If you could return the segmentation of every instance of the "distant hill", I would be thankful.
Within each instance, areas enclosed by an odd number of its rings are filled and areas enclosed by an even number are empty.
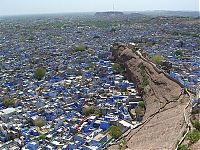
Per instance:
[[[153,11],[148,11],[140,12],[141,14],[155,16],[170,16],[185,17],[199,17],[199,12],[197,11],[168,11],[160,10],[157,10]]]
[[[123,12],[115,11],[109,11],[107,12],[97,12],[96,11],[95,16],[100,17],[107,17],[118,16],[122,16],[125,14]]]
[[[139,13],[132,13],[127,15],[130,17],[137,18],[141,17],[145,17],[146,15]]]
[[[196,11],[173,11],[159,10],[156,10],[152,11],[147,11],[133,12],[135,11],[131,12],[126,12],[114,11],[100,12],[96,12],[95,15],[97,17],[118,17],[125,16],[125,15],[130,17],[139,18],[137,17],[153,16],[153,17],[160,16],[164,16],[168,17],[172,16],[181,17],[198,17],[200,16],[200,12]]]

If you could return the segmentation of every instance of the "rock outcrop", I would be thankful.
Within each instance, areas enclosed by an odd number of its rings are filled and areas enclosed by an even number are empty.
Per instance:
[[[163,72],[158,69],[148,58],[141,54],[142,52],[136,47],[132,45],[125,45],[117,43],[113,45],[112,50],[112,54],[115,60],[126,67],[127,77],[136,82],[138,88],[142,93],[146,108],[146,111],[141,125],[135,129],[127,131],[124,135],[125,140],[127,149],[138,150],[171,150],[176,149],[177,144],[181,139],[187,130],[189,121],[190,111],[190,94],[184,90],[184,87],[179,83],[171,78]],[[119,149],[118,144],[109,147],[108,149]]]

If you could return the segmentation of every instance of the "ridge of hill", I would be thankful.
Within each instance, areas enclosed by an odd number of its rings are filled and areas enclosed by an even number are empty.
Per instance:
[[[125,138],[126,144],[127,149],[142,150],[171,150],[176,149],[177,145],[184,135],[188,132],[189,128],[191,105],[190,101],[191,97],[189,92],[185,90],[183,86],[177,81],[173,79],[162,71],[158,69],[154,63],[152,63],[148,57],[144,55],[142,51],[137,47],[133,45],[127,45],[119,43],[115,43],[112,48],[112,54],[114,59],[126,68],[126,74],[129,79],[135,81],[139,89],[142,93],[143,97],[142,97],[145,103],[146,111],[141,125],[134,129],[130,130],[123,134],[123,138]],[[107,148],[110,149],[118,149],[120,144],[115,144]]]

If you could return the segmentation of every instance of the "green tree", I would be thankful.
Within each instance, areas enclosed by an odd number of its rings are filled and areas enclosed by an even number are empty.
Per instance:
[[[101,117],[102,115],[102,111],[100,109],[96,108],[95,107],[94,113],[96,116]]]
[[[98,114],[98,109],[97,109],[93,106],[84,106],[82,110],[82,114],[86,116],[90,116],[92,114]]]
[[[177,150],[190,150],[187,146],[183,144],[184,145],[179,145]]]
[[[113,125],[109,127],[108,132],[112,137],[116,139],[117,138],[122,134],[122,126],[115,126]]]
[[[142,108],[145,108],[145,104],[144,101],[139,101],[139,102],[138,106]]]
[[[93,114],[97,116],[101,116],[102,114],[101,110],[100,109],[93,106],[85,106],[84,108],[83,106],[82,113],[83,115],[88,116],[92,115]]]
[[[193,143],[197,142],[200,138],[200,132],[198,130],[194,129],[188,133],[186,137],[186,139],[187,139],[192,143]]]
[[[161,64],[164,60],[164,57],[162,55],[158,54],[157,54],[152,57],[152,61],[157,64]]]
[[[77,46],[75,49],[75,51],[79,51],[82,52],[86,50],[88,48],[85,46]]]
[[[123,67],[119,64],[118,63],[114,63],[112,66],[113,70],[117,73],[122,74],[125,72],[125,68]]]
[[[192,114],[198,114],[199,112],[199,110],[195,109],[193,109],[191,113]]]
[[[177,50],[173,53],[177,56],[183,56],[183,52],[181,50]]]
[[[140,117],[144,116],[145,112],[145,109],[140,107],[136,107],[135,110],[135,112],[138,117]]]
[[[42,67],[38,67],[35,71],[34,77],[38,80],[40,80],[44,77],[46,73],[46,69]]]
[[[44,134],[40,134],[38,138],[41,140],[42,140],[46,139],[46,135]]]
[[[16,102],[14,99],[5,99],[3,102],[4,106],[7,107],[14,107]]]
[[[40,127],[44,126],[45,124],[45,120],[43,118],[39,117],[38,118],[34,120],[34,125]]]
[[[194,127],[199,131],[200,131],[200,122],[199,121],[195,121],[193,124]]]
[[[100,36],[98,35],[96,35],[92,38],[100,38]]]

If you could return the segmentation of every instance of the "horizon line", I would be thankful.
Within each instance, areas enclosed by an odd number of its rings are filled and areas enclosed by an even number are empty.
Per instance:
[[[39,13],[41,12],[36,13],[32,13],[16,14],[10,14],[0,15],[0,17],[8,17],[21,16],[25,16],[40,15],[52,15],[67,14],[74,14],[89,13],[104,12],[112,12],[114,11],[112,10],[105,11],[101,10],[103,11],[83,11],[77,12],[79,11],[75,12],[77,11],[71,12],[51,12],[53,13],[49,12],[45,12],[41,13],[43,12]],[[165,12],[163,11],[179,12],[198,12],[200,15],[200,9],[199,11],[197,10],[141,10],[137,11],[131,10],[133,11],[129,10],[125,11],[115,10],[114,12],[152,12],[161,11]]]

